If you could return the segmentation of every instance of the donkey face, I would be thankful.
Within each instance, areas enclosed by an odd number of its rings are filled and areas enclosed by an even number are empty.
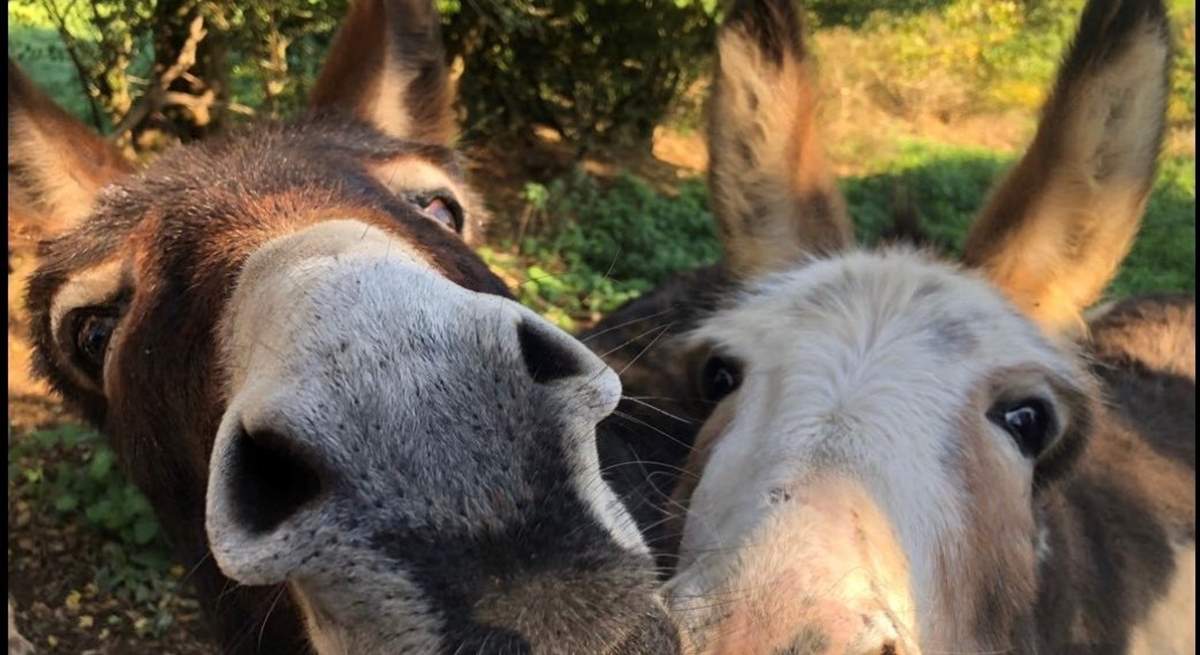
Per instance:
[[[1166,25],[1161,4],[1096,0],[1089,4],[1031,150],[994,195],[968,239],[967,270],[912,249],[849,253],[849,226],[813,139],[810,75],[798,24],[788,0],[737,3],[722,33],[710,137],[714,144],[711,180],[729,265],[744,281],[743,288],[690,336],[694,344],[714,353],[703,369],[709,397],[721,401],[699,435],[688,469],[676,496],[688,509],[677,574],[668,594],[697,651],[719,653],[1034,652],[1039,561],[1047,554],[1041,496],[1077,459],[1099,411],[1095,385],[1063,336],[1107,283],[1135,233],[1154,171],[1165,106]],[[1038,267],[1036,278],[1011,263],[1016,260]]]
[[[482,209],[463,181],[451,144],[451,97],[434,9],[423,2],[357,2],[336,40],[313,97],[313,115],[291,126],[267,126],[234,138],[175,150],[133,175],[105,143],[54,108],[10,62],[10,185],[22,188],[29,207],[74,226],[45,244],[28,296],[41,371],[107,435],[190,564],[226,651],[281,650],[307,642],[322,653],[536,650],[540,652],[669,652],[678,646],[655,591],[651,561],[627,514],[599,477],[593,426],[614,408],[621,391],[616,376],[583,346],[516,303],[465,243],[477,233]]]
[[[1054,346],[987,284],[908,250],[823,260],[752,286],[692,335],[719,354],[709,368],[741,383],[716,411],[699,440],[708,462],[689,502],[688,522],[681,546],[683,571],[671,592],[681,603],[685,619],[722,620],[720,652],[773,652],[799,640],[827,641],[833,652],[881,652],[888,642],[906,652],[916,644],[961,644],[974,631],[1007,624],[1034,603],[1038,533],[1034,515],[1033,490],[1069,463],[1089,427],[1091,383],[1070,354]],[[691,606],[712,606],[712,593],[736,597],[728,616],[691,617]],[[752,627],[764,616],[778,632],[756,634]],[[770,640],[750,649],[748,638]]]

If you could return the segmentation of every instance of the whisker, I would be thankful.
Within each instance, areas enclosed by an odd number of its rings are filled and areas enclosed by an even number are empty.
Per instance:
[[[279,601],[281,599],[287,588],[285,585],[280,585],[279,590],[275,595],[274,599],[270,605],[267,612],[264,617],[259,631],[257,648],[261,653],[262,647],[262,641],[269,618]]]
[[[634,416],[618,410],[614,410],[613,415],[632,422],[649,429],[677,444],[685,448],[689,453],[695,450],[694,445],[685,442],[669,434],[657,427],[643,421]]]
[[[639,353],[618,372],[618,376],[622,375],[658,342],[661,337],[666,334],[669,329],[674,325],[674,321],[666,325]]]
[[[696,423],[694,421],[677,416],[673,414],[635,397],[622,395],[622,399],[626,399],[648,408],[675,420],[690,425]]]
[[[659,317],[669,313],[676,309],[672,307],[656,313],[631,319],[618,324],[598,331],[579,339],[582,343],[586,343],[592,339],[633,324]]]

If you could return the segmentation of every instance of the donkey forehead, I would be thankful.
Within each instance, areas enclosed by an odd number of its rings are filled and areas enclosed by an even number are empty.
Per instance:
[[[443,258],[462,247],[460,242],[416,214],[403,197],[405,190],[422,191],[445,189],[456,195],[469,214],[475,201],[463,182],[457,157],[447,148],[396,140],[355,124],[302,123],[289,126],[271,126],[220,140],[180,147],[161,155],[145,171],[103,189],[92,213],[78,228],[44,244],[43,272],[70,280],[80,273],[111,261],[149,255],[140,261],[186,252],[212,265],[217,260],[239,261],[259,243],[304,224],[326,219],[374,214],[378,222],[386,222],[400,238],[440,251]],[[130,281],[135,282],[139,267],[130,268]]]
[[[829,375],[832,371],[814,369],[795,359],[828,359],[842,371],[856,362],[903,370],[923,361],[921,368],[936,371],[942,382],[952,382],[952,372],[994,368],[1035,361],[1059,371],[1071,368],[1070,360],[1030,322],[1020,315],[999,292],[971,273],[937,261],[918,251],[899,249],[877,253],[857,252],[811,263],[755,282],[698,330],[693,338],[723,346],[752,366],[758,364]]]

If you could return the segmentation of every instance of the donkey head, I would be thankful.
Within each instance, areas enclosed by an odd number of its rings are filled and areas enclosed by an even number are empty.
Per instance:
[[[618,378],[582,345],[518,304],[469,247],[484,213],[453,152],[453,94],[445,65],[436,10],[423,0],[361,0],[351,8],[311,97],[311,114],[290,125],[265,125],[238,135],[171,151],[136,173],[105,142],[54,106],[9,62],[9,185],[22,193],[23,208],[64,226],[45,244],[27,295],[40,370],[72,405],[110,436],[121,461],[151,502],[194,575],[226,652],[309,644],[321,653],[512,652],[671,652],[678,642],[656,593],[652,561],[629,516],[600,478],[593,429],[620,398]]]
[[[909,247],[871,253],[852,250],[851,228],[816,139],[813,81],[801,27],[791,0],[746,0],[736,4],[719,38],[719,61],[711,110],[711,187],[728,263],[743,287],[689,337],[694,346],[711,351],[702,382],[717,406],[699,435],[688,469],[675,498],[688,507],[677,574],[668,588],[671,605],[700,653],[1031,652],[1039,559],[1046,552],[1040,516],[1043,493],[1077,461],[1098,411],[1096,386],[1064,337],[1106,285],[1132,241],[1145,205],[1163,129],[1168,45],[1165,12],[1160,2],[1094,0],[1088,4],[1030,150],[995,191],[968,238],[963,268]]]

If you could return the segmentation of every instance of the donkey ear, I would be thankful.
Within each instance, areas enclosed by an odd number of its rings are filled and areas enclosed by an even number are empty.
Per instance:
[[[744,277],[786,267],[807,254],[837,251],[853,243],[852,227],[819,138],[817,122],[817,92],[799,10],[790,0],[736,0],[718,36],[717,67],[709,109],[708,142],[710,157],[709,187],[728,266],[735,275]]]
[[[40,229],[46,234],[52,234],[72,227],[89,214],[96,196],[102,187],[134,171],[133,167],[115,146],[61,109],[30,80],[10,58],[8,64],[8,182],[10,215],[20,214],[41,221]]]
[[[997,187],[969,233],[964,248],[964,262],[979,268],[1029,316],[1050,332],[1071,331],[1082,327],[1082,311],[1097,300],[1128,252],[1136,235],[1156,170],[1165,121],[1170,43],[1166,13],[1161,0],[1091,0],[1084,9],[1081,23],[1044,110],[1035,139],[1023,158]]]
[[[310,99],[312,110],[348,113],[394,137],[448,146],[456,136],[452,103],[454,94],[448,74],[440,27],[440,17],[431,0],[354,0],[334,41]]]

